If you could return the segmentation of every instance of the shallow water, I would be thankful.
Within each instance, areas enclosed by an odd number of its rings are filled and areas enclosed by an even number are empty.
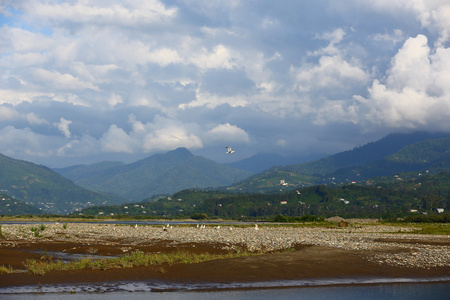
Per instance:
[[[331,286],[337,286],[341,287],[348,286],[387,285],[406,284],[421,286],[428,284],[441,284],[450,285],[450,280],[446,277],[440,278],[427,278],[421,279],[399,278],[394,279],[378,278],[362,278],[354,280],[344,279],[319,279],[297,280],[273,281],[266,282],[206,283],[193,284],[189,283],[140,282],[112,282],[89,284],[71,284],[49,285],[35,285],[15,287],[9,287],[0,289],[0,298],[7,294],[58,294],[63,293],[67,294],[80,293],[110,293],[114,294],[119,293],[151,293],[196,292],[233,290],[254,289],[307,288]]]
[[[111,258],[115,258],[118,256],[106,256],[91,254],[87,254],[71,253],[55,251],[48,251],[44,250],[46,251],[27,251],[30,253],[34,253],[43,255],[66,262],[75,260],[86,259],[102,259]]]
[[[407,283],[385,284],[359,285],[347,285],[302,287],[278,289],[227,290],[211,291],[182,291],[164,292],[143,290],[139,291],[135,283],[124,284],[124,290],[112,292],[105,291],[101,293],[86,290],[82,292],[81,291],[51,292],[11,294],[2,294],[0,298],[17,300],[22,299],[43,299],[47,300],[60,299],[111,299],[111,300],[128,298],[126,300],[149,299],[160,299],[164,300],[179,299],[191,300],[238,299],[249,300],[258,299],[278,299],[282,300],[303,299],[346,299],[363,299],[367,300],[392,299],[419,300],[430,299],[449,299],[450,291],[450,283],[435,282],[433,283]],[[126,291],[128,285],[133,285],[134,292]]]

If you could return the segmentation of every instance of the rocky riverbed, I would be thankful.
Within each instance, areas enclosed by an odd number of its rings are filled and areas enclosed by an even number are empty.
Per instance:
[[[206,226],[201,224],[177,225],[122,225],[91,223],[54,223],[42,225],[30,224],[2,224],[3,239],[0,239],[0,246],[4,248],[16,248],[25,243],[60,242],[82,243],[90,245],[91,252],[95,252],[96,246],[101,245],[115,245],[125,252],[145,246],[149,246],[159,244],[163,241],[167,246],[174,247],[181,244],[214,244],[224,250],[235,251],[244,248],[250,251],[272,252],[307,245],[336,248],[361,252],[368,261],[381,265],[385,264],[395,266],[421,268],[450,267],[450,236],[413,234],[411,228],[394,226],[361,224],[347,227],[311,227],[264,225],[241,226],[237,225],[210,225]]]

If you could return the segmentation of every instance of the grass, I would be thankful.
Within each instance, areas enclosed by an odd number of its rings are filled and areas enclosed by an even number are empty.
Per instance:
[[[0,223],[0,238],[4,238],[2,231],[2,226]]]
[[[450,224],[448,223],[422,223],[420,224],[415,224],[411,226],[415,227],[419,227],[417,229],[412,232],[413,233],[422,234],[443,235],[450,235]]]
[[[396,227],[408,227],[414,230],[413,231],[407,233],[415,234],[419,234],[442,235],[450,235],[450,223],[410,223],[398,222],[394,223],[384,222],[379,225],[386,225]]]
[[[199,263],[212,260],[234,258],[262,254],[260,253],[253,253],[246,251],[239,251],[235,253],[230,252],[226,254],[208,254],[210,253],[195,254],[185,251],[180,251],[168,254],[163,253],[147,254],[141,251],[137,251],[116,258],[104,259],[82,259],[65,263],[60,260],[55,260],[51,257],[44,257],[39,260],[27,260],[24,265],[30,273],[37,275],[44,275],[48,272],[53,271],[63,271],[89,269],[92,270],[103,270],[115,268],[129,268],[141,266],[159,266],[162,271],[162,265],[187,264]]]
[[[1,267],[0,265],[0,274],[9,274],[14,272],[13,268],[10,266],[6,266],[2,265]]]

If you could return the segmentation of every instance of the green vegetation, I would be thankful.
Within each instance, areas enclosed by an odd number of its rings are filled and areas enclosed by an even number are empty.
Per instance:
[[[10,274],[14,272],[13,268],[11,266],[7,266],[1,265],[0,268],[0,274]]]
[[[450,235],[450,224],[448,223],[444,224],[440,223],[421,223],[419,229],[414,233],[423,234],[446,235]]]
[[[128,268],[140,266],[158,266],[180,264],[187,264],[198,263],[211,260],[233,258],[261,254],[245,251],[239,251],[234,253],[230,252],[226,254],[208,254],[210,253],[196,254],[185,251],[180,251],[173,253],[162,253],[146,254],[141,251],[136,251],[126,255],[121,256],[117,258],[103,259],[82,259],[65,263],[59,259],[55,261],[52,257],[44,256],[39,260],[27,260],[25,266],[30,273],[38,275],[43,275],[48,272],[57,270],[61,271],[86,269],[97,270],[104,270],[114,268]]]
[[[306,163],[272,168],[257,174],[233,185],[231,189],[248,193],[273,192],[280,189],[285,190],[291,188],[301,188],[307,186],[325,184],[330,185],[357,182],[361,184],[368,179],[379,176],[390,176],[402,172],[417,172],[428,169],[430,173],[437,173],[441,171],[450,171],[450,138],[444,134],[431,135],[417,133],[410,135],[390,135],[376,142],[370,143],[352,150],[339,153],[326,158]],[[287,185],[280,185],[281,180],[285,181]]]
[[[323,222],[326,220],[322,217],[319,217],[307,214],[307,215],[299,217],[287,217],[280,214],[280,215],[275,216],[271,221],[274,222],[287,222],[291,223],[300,222]]]
[[[2,230],[2,226],[0,223],[0,238],[4,238]]]
[[[208,217],[206,213],[196,213],[192,215],[191,218],[191,219],[198,220],[204,220],[208,219]]]
[[[0,193],[0,215],[22,215],[27,214],[40,215],[42,212],[38,208],[31,205],[27,204],[22,201],[16,199],[3,193]]]
[[[77,209],[83,208],[90,205],[95,205],[121,203],[124,200],[119,197],[102,193],[92,192],[75,185],[72,181],[61,176],[47,167],[16,159],[0,154],[0,190],[2,194],[9,195],[7,200],[1,200],[4,196],[0,196],[0,214],[5,215],[11,215],[18,214],[20,210],[25,214],[39,214],[43,211],[49,213],[55,213],[62,214]],[[22,202],[14,199],[20,199]]]
[[[204,188],[222,186],[232,184],[234,180],[240,180],[250,176],[250,172],[217,163],[199,156],[195,156],[184,147],[162,154],[157,154],[130,164],[106,163],[60,169],[56,169],[62,175],[72,180],[77,184],[88,189],[101,192],[111,193],[133,201],[138,201],[159,194],[171,194],[184,189],[194,187]]]
[[[433,222],[433,219],[431,219],[430,223],[426,223],[422,222],[418,223],[414,222],[410,222],[405,219],[398,219],[394,220],[385,220],[380,223],[392,226],[410,227],[415,230],[410,233],[420,234],[441,235],[450,235],[450,223]]]
[[[450,139],[448,134],[415,133],[411,134],[394,134],[372,143],[322,159],[307,163],[273,168],[239,181],[249,175],[193,155],[184,148],[153,156],[131,164],[104,162],[88,166],[75,166],[57,170],[62,174],[94,190],[102,190],[101,194],[82,189],[45,167],[0,155],[0,209],[0,215],[40,215],[44,218],[67,214],[80,218],[134,218],[138,219],[171,218],[192,218],[198,220],[211,219],[270,220],[280,215],[294,221],[308,215],[326,217],[337,215],[347,218],[375,218],[390,219],[410,217],[426,220],[450,210]],[[135,202],[151,196],[140,202],[122,204],[125,200],[120,195]],[[225,188],[205,188],[230,184],[230,180],[236,183]]]
[[[90,207],[82,211],[83,216],[107,216],[117,218],[121,218],[137,216],[149,218],[195,218],[249,220],[273,220],[277,216],[283,216],[288,222],[299,222],[308,221],[309,216],[319,216],[324,218],[338,215],[344,218],[365,218],[388,219],[411,217],[423,218],[424,222],[438,220],[445,222],[446,211],[450,208],[450,172],[431,174],[414,172],[401,174],[396,176],[375,178],[367,185],[350,184],[340,185],[326,185],[312,186],[294,190],[289,190],[271,194],[267,193],[241,194],[228,191],[185,190],[155,201],[147,201],[117,206]],[[437,213],[438,208],[444,209],[444,213]]]

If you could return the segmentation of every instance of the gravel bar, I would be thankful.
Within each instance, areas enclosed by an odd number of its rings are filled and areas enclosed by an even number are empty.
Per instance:
[[[202,243],[221,244],[223,248],[233,250],[243,247],[250,251],[259,251],[268,252],[294,248],[299,245],[313,245],[338,248],[363,252],[368,260],[375,263],[418,268],[450,267],[450,235],[424,235],[411,233],[413,228],[382,225],[362,225],[346,227],[306,227],[278,225],[254,225],[250,226],[228,225],[203,225],[199,224],[185,225],[125,225],[94,223],[72,223],[64,224],[56,222],[49,224],[42,225],[20,224],[1,224],[3,239],[0,239],[0,245],[13,247],[22,242],[37,242],[43,239],[54,241],[65,241],[90,243],[116,243],[120,245],[133,245],[154,244],[163,241],[175,246],[182,243]],[[41,226],[46,227],[41,230]]]

